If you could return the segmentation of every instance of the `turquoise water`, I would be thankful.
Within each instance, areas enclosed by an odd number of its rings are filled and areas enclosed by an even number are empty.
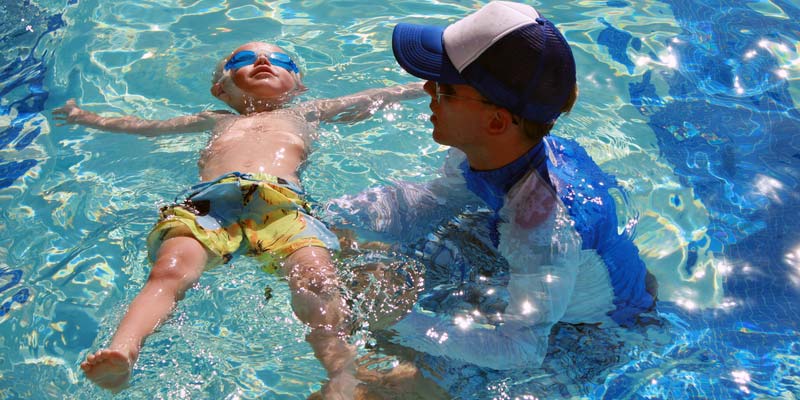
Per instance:
[[[659,309],[664,325],[611,334],[562,329],[543,368],[503,375],[474,371],[462,374],[460,398],[795,398],[800,396],[800,350],[797,303],[800,297],[800,233],[794,225],[800,206],[800,126],[796,105],[800,72],[798,6],[789,2],[618,1],[533,4],[557,22],[575,48],[581,94],[576,110],[558,123],[557,134],[578,140],[606,171],[615,175],[627,192],[618,194],[621,228],[633,231],[642,256],[660,282]],[[394,1],[389,4],[353,1],[200,1],[44,1],[2,5],[0,132],[0,306],[0,398],[19,399],[105,398],[111,396],[85,381],[78,367],[87,353],[107,343],[126,306],[147,277],[144,238],[157,217],[155,210],[197,179],[196,157],[208,138],[203,133],[150,139],[54,125],[49,112],[71,97],[92,111],[159,119],[224,107],[208,93],[213,64],[242,42],[270,40],[297,54],[310,98],[333,97],[365,89],[412,81],[395,63],[390,51],[391,27],[398,22],[446,23],[484,4],[478,1]],[[306,328],[291,315],[284,283],[259,271],[252,261],[242,258],[206,274],[168,322],[147,341],[129,387],[117,398],[303,398],[319,388],[325,375],[302,338]],[[321,201],[396,179],[423,181],[435,174],[446,150],[430,140],[427,99],[401,103],[360,124],[320,126],[321,137],[303,176],[307,191]],[[264,286],[273,287],[273,299],[265,300]]]

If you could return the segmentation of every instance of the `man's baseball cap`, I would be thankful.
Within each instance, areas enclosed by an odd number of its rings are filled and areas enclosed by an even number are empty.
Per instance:
[[[504,1],[493,1],[472,14],[446,27],[401,23],[394,28],[392,45],[395,58],[406,71],[419,78],[450,84],[469,84],[491,102],[531,121],[549,123],[557,119],[576,83],[576,72],[573,54],[566,40],[553,23],[543,17],[532,6]]]

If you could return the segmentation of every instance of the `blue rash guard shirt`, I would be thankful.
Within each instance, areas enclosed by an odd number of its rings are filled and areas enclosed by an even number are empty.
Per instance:
[[[602,171],[575,141],[550,137],[507,166],[494,171],[474,171],[469,168],[464,154],[456,149],[450,150],[440,178],[421,184],[399,182],[328,202],[324,218],[330,222],[353,226],[365,238],[411,244],[427,237],[429,244],[420,253],[434,264],[432,271],[443,268],[451,270],[451,283],[422,294],[419,304],[393,327],[397,343],[434,355],[439,355],[494,369],[504,369],[537,366],[543,360],[551,327],[557,322],[631,325],[639,314],[653,308],[654,298],[646,289],[646,269],[631,238],[619,232],[614,199],[609,191],[617,189],[616,180]],[[481,240],[477,236],[459,243],[430,236],[449,221],[469,221],[464,216],[482,210],[489,210],[488,228],[474,225],[489,235],[489,244],[477,247],[496,255],[495,262],[461,251]],[[493,298],[488,294],[502,291],[502,304],[491,307],[446,301],[455,293],[463,294],[466,287],[484,300]],[[499,282],[481,274],[482,264],[502,265]],[[427,249],[436,246],[447,251],[427,254]],[[501,285],[488,287],[483,282]]]

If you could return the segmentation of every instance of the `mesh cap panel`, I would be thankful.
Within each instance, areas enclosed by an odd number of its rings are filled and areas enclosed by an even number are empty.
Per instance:
[[[489,100],[529,120],[540,122],[550,122],[558,117],[576,83],[574,59],[569,46],[553,24],[540,17],[539,22],[522,27],[502,38],[486,50],[470,65],[462,73],[463,77]]]

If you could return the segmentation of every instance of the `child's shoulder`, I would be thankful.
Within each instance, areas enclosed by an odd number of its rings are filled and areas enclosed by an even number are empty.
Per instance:
[[[206,121],[207,123],[211,123],[215,125],[221,122],[236,119],[242,117],[241,115],[227,110],[207,110],[199,113],[195,115],[195,118]]]
[[[217,117],[236,116],[240,115],[227,110],[207,110],[199,113],[198,115],[208,117],[213,117],[211,118]]]

